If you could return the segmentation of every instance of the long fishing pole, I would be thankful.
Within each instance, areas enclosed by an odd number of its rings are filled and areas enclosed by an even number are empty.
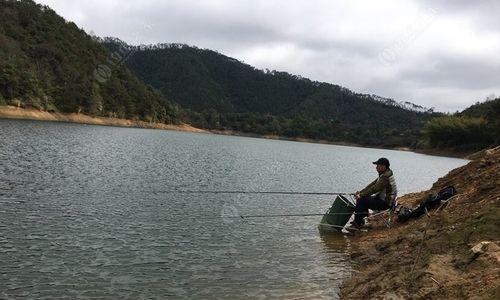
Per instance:
[[[224,216],[224,218],[239,218],[243,219],[248,218],[265,218],[286,217],[299,217],[318,216],[322,216],[326,214],[327,213],[309,213],[307,214],[277,214],[255,215],[250,215],[228,216]],[[385,210],[367,216],[367,218],[372,218],[383,214],[388,212],[390,210]],[[358,213],[354,212],[352,213],[328,213],[328,215],[350,215],[365,214],[363,213]]]
[[[231,191],[227,190],[228,191],[222,190],[172,190],[168,191],[163,191],[163,193],[168,193],[191,194],[272,194],[295,195],[354,195],[353,193],[337,192],[297,192],[275,191],[253,191],[235,190]]]
[[[265,218],[284,217],[298,217],[317,216],[321,216],[325,214],[314,213],[312,214],[278,214],[258,215],[241,215],[238,217],[243,219],[248,218]],[[237,217],[229,217],[232,218],[239,218]]]
[[[249,191],[235,190],[231,191],[217,190],[173,190],[169,191],[164,191],[164,193],[196,194],[272,194],[295,195],[345,195],[354,196],[354,193],[336,192],[296,192],[274,191]],[[226,216],[223,218],[239,218],[243,219],[248,218],[264,218],[287,217],[299,217],[318,216],[322,216],[326,214],[322,213],[310,213],[308,214],[277,214],[255,215]],[[355,212],[353,213],[328,213],[331,215],[354,215],[359,214]],[[371,218],[387,212],[389,210],[385,210],[368,216],[368,218]]]

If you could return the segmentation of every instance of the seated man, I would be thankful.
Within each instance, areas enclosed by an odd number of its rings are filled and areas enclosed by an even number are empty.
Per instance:
[[[361,191],[356,192],[355,196],[356,200],[355,215],[354,221],[350,223],[353,228],[358,228],[364,225],[364,219],[368,214],[368,209],[375,210],[383,210],[391,208],[397,196],[397,188],[394,176],[390,166],[389,160],[386,158],[381,158],[372,163],[376,165],[376,169],[379,175],[377,179],[371,183]]]

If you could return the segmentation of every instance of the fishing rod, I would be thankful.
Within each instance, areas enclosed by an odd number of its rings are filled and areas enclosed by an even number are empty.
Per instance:
[[[250,215],[228,216],[224,216],[224,218],[239,218],[243,219],[248,218],[265,218],[286,217],[299,217],[318,216],[322,216],[326,214],[327,213],[310,213],[308,214],[277,214],[255,215]],[[368,215],[367,218],[372,218],[383,214],[388,212],[388,210],[385,210],[374,214]],[[352,213],[328,213],[328,215],[352,215],[363,214],[354,212]]]
[[[322,216],[325,214],[314,213],[312,214],[278,214],[258,215],[247,215],[233,216],[228,218],[239,218],[243,219],[248,218],[265,218],[284,217],[298,217],[317,216]]]
[[[354,193],[336,192],[297,192],[275,191],[255,191],[233,190],[234,191],[226,190],[171,190],[169,191],[162,191],[165,193],[191,194],[272,194],[295,195],[355,195]]]
[[[336,192],[297,192],[275,191],[251,191],[235,190],[231,191],[225,190],[173,190],[169,191],[164,191],[164,193],[194,194],[272,194],[295,195],[345,195],[354,196],[354,193]],[[301,217],[318,216],[322,216],[326,213],[309,213],[307,214],[277,214],[255,215],[224,216],[224,218],[232,219],[233,218],[239,218],[243,219],[250,218],[266,218],[289,217]],[[329,213],[329,215],[354,215],[359,214],[355,212],[353,213]],[[387,212],[386,210],[368,216],[367,218],[371,218]]]

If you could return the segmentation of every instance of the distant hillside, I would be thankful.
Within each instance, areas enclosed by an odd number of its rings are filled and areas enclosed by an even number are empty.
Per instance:
[[[114,58],[109,51],[72,23],[65,20],[48,7],[40,5],[28,0],[17,1],[9,0],[0,0],[0,104],[11,104],[26,107],[33,107],[51,111],[74,112],[82,112],[93,115],[118,117],[171,123],[178,121],[179,108],[159,92],[141,82]]]
[[[447,148],[461,151],[474,150],[480,150],[489,147],[500,145],[500,98],[496,98],[477,103],[459,113],[435,118],[427,122],[423,128],[422,137],[422,143],[425,147],[438,148]]]
[[[141,47],[131,47],[117,39],[98,39],[91,37],[73,23],[65,20],[48,7],[37,4],[30,0],[0,0],[0,103],[49,111],[80,112],[90,115],[165,123],[188,123],[201,128],[294,138],[304,138],[390,147],[415,145],[424,122],[435,116],[432,111],[407,102],[400,102],[372,95],[358,94],[340,86],[314,81],[284,72],[260,70],[214,51],[176,44],[165,44]]]
[[[130,70],[142,80],[159,90],[169,99],[173,99],[183,107],[193,112],[190,116],[191,121],[205,127],[216,129],[226,129],[263,134],[272,134],[288,136],[297,136],[358,143],[368,145],[399,146],[407,146],[415,142],[423,122],[432,118],[432,111],[410,103],[399,103],[393,100],[371,95],[357,94],[345,88],[332,84],[317,82],[284,72],[260,70],[214,51],[201,49],[180,44],[166,44],[132,47],[115,38],[105,38],[100,41],[113,52],[121,48],[130,49],[134,54],[127,59],[126,63]]]

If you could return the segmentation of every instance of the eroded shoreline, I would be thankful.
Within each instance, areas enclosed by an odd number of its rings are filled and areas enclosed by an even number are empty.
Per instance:
[[[50,112],[34,109],[28,109],[11,106],[0,106],[0,118],[11,119],[20,119],[44,121],[67,122],[83,124],[108,126],[141,128],[170,130],[200,133],[209,133],[208,131],[191,126],[187,124],[173,125],[161,123],[157,123],[134,120],[103,117],[95,117],[79,113],[64,113]]]

